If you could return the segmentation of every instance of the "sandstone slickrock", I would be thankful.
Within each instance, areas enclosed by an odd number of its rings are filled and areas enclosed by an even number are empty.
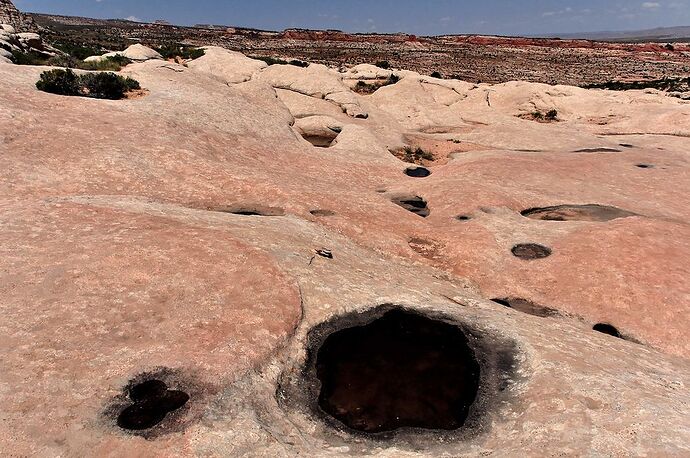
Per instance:
[[[156,60],[128,65],[124,71],[149,91],[145,97],[111,102],[37,92],[38,67],[0,65],[0,259],[0,405],[0,450],[17,456],[382,456],[684,456],[690,453],[688,312],[690,240],[689,169],[690,103],[655,91],[611,92],[515,82],[497,85],[440,82],[411,72],[400,72],[403,79],[368,96],[355,95],[343,81],[347,74],[324,67],[264,66],[212,50],[197,68]],[[354,323],[379,306],[403,308],[462,327],[482,363],[481,393],[465,432],[402,431],[375,438],[353,432],[315,409],[308,364],[318,332],[345,316]],[[117,427],[117,415],[132,402],[127,388],[149,377],[190,395],[187,404],[149,431],[129,432]],[[522,217],[524,209],[576,205],[614,206],[635,215],[607,221],[547,221]],[[402,173],[407,166],[389,151],[421,144],[442,161],[432,161],[430,177],[415,180]],[[518,298],[559,312],[549,317],[534,316],[493,303],[490,298]],[[342,129],[332,148],[313,148],[299,133],[323,127]],[[551,247],[552,256],[527,262],[512,256],[511,247],[531,243]],[[422,196],[432,212],[424,219],[393,203],[397,196]],[[559,122],[544,125],[518,116],[532,109],[557,109]],[[276,217],[254,217],[216,211],[216,208],[274,208]],[[595,323],[611,323],[630,341],[591,330]],[[572,153],[584,148],[620,149],[620,153]],[[333,259],[314,254],[327,248]]]
[[[18,31],[27,32],[36,32],[38,28],[36,24],[32,18],[21,13],[14,5],[11,0],[0,0],[0,24],[5,24],[10,26]],[[15,33],[13,30],[11,33]]]
[[[162,59],[162,56],[155,50],[140,44],[135,44],[130,46],[123,51],[119,51],[107,53],[100,56],[90,56],[83,60],[87,62],[101,61],[108,57],[121,56],[125,57],[133,61],[141,62],[154,59]]]

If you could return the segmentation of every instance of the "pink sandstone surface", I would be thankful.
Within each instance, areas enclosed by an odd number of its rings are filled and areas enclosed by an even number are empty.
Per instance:
[[[144,97],[113,102],[37,92],[34,84],[44,68],[0,64],[0,339],[0,449],[12,456],[489,456],[686,456],[690,451],[689,399],[690,209],[690,103],[655,91],[612,92],[517,82],[495,85],[445,81],[396,70],[402,80],[366,96],[348,90],[359,76],[323,67],[268,66],[218,48],[186,66],[158,60],[128,65],[121,73],[135,77],[148,92]],[[281,401],[281,381],[298,377],[307,357],[309,330],[340,315],[362,312],[384,304],[395,304],[427,313],[442,312],[494,339],[515,342],[515,374],[504,400],[488,411],[482,433],[465,438],[415,442],[402,434],[384,441],[334,429],[309,411]],[[115,426],[112,413],[127,382],[152,372],[193,393],[188,407],[149,436],[130,434]],[[613,206],[636,215],[608,221],[542,221],[520,215],[529,208],[589,204]],[[420,145],[435,155],[428,178],[410,178],[403,173],[408,166],[390,152]],[[558,311],[559,316],[544,319],[505,308],[489,299],[519,297]],[[511,255],[512,246],[536,242],[554,251],[549,258],[527,261]],[[390,201],[399,196],[423,196],[432,212],[424,219]],[[334,132],[332,147],[315,147],[301,135]],[[539,123],[519,116],[557,109],[557,122]],[[593,324],[613,323],[628,340],[593,332]],[[232,210],[272,213],[279,216],[242,216]],[[324,248],[333,251],[333,260],[314,254]]]

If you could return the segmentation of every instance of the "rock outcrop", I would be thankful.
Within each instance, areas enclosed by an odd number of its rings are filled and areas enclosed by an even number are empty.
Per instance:
[[[21,13],[14,5],[11,0],[0,0],[0,24],[6,24],[11,26],[19,32],[38,32],[38,27],[32,18]]]
[[[110,52],[99,56],[90,56],[85,59],[86,62],[102,61],[109,57],[122,56],[136,62],[141,62],[154,59],[158,59],[159,60],[163,58],[157,51],[141,44],[135,44],[130,46],[123,51]]]
[[[13,53],[36,53],[48,57],[61,54],[61,51],[46,44],[42,40],[39,34],[31,32],[24,32],[18,33],[14,27],[8,24],[0,24],[0,63],[12,63]]]
[[[0,65],[0,331],[0,449],[8,456],[371,456],[376,457],[491,456],[687,456],[690,452],[687,407],[690,403],[689,282],[690,237],[689,174],[690,103],[657,91],[613,92],[519,82],[495,85],[449,82],[397,70],[401,80],[365,96],[352,92],[345,80],[379,75],[371,68],[343,73],[323,66],[266,65],[214,50],[186,66],[155,59],[129,65],[121,73],[136,78],[149,95],[130,100],[106,101],[41,93],[34,85],[44,68]],[[373,435],[358,423],[356,397],[343,394],[330,414],[319,406],[324,368],[316,363],[327,338],[342,329],[369,324],[393,309],[454,328],[462,348],[470,369],[461,373],[479,387],[461,407],[468,420],[458,430],[405,429]],[[365,382],[378,376],[364,347],[356,361],[362,372],[346,372],[358,394],[378,400],[377,389],[393,394],[411,375],[402,372],[374,390]],[[553,122],[543,123],[520,116],[553,110]],[[407,174],[413,163],[424,163],[430,174]],[[328,144],[311,144],[308,136],[335,138]],[[144,418],[121,420],[124,412],[140,412]],[[138,421],[156,421],[156,426],[137,429]],[[155,408],[172,396],[182,402]],[[411,369],[424,371],[430,359]]]

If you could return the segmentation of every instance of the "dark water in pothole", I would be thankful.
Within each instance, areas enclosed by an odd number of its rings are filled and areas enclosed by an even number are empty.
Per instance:
[[[322,410],[353,429],[370,433],[385,432],[407,427],[442,430],[454,430],[463,426],[477,394],[479,386],[480,367],[461,329],[446,323],[401,310],[393,310],[367,325],[336,331],[328,337],[318,351],[316,364],[317,376],[322,385],[318,401]]]
[[[429,177],[432,173],[430,170],[424,167],[410,167],[405,170],[405,174],[410,177],[417,178],[424,178]]]
[[[511,250],[514,256],[524,260],[529,260],[542,259],[551,256],[552,252],[553,251],[549,248],[541,245],[529,243],[531,244],[519,244],[514,246]]]
[[[157,380],[148,380],[133,386],[129,390],[129,396],[133,403],[119,414],[117,421],[118,426],[127,430],[138,431],[152,428],[162,422],[168,414],[183,407],[189,401],[189,395],[183,391],[169,390],[164,382]]]

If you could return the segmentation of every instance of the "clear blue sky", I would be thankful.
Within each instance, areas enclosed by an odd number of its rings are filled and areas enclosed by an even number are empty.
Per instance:
[[[104,18],[128,18],[149,21],[160,19],[183,25],[206,23],[242,26],[274,30],[295,27],[322,29],[329,28],[355,32],[405,32],[422,35],[461,33],[479,33],[513,35],[530,35],[594,31],[631,30],[664,26],[690,25],[690,0],[660,0],[656,1],[618,0],[484,0],[476,1],[454,0],[198,0],[191,1],[173,0],[14,0],[15,5],[21,10],[25,11]]]

